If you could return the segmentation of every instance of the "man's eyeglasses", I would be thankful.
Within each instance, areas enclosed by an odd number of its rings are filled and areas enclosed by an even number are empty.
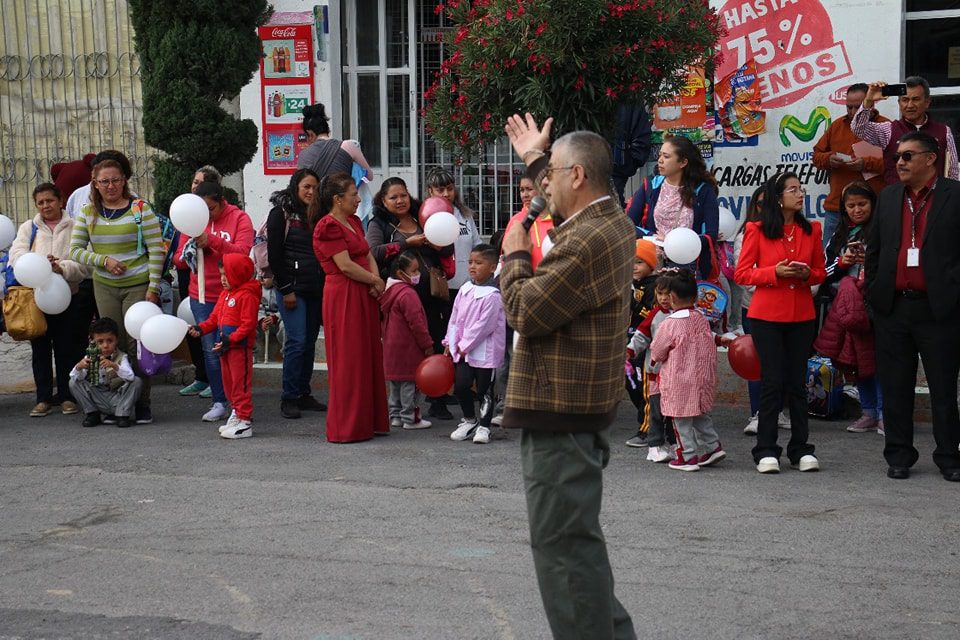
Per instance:
[[[928,151],[906,151],[902,152],[896,152],[894,156],[895,161],[902,159],[906,162],[911,162],[915,155],[924,154],[929,154],[934,152]]]
[[[96,180],[96,184],[100,186],[105,188],[113,185],[114,186],[122,184],[125,180],[122,178],[115,178],[113,179],[100,179]]]
[[[558,171],[565,171],[574,169],[577,165],[570,165],[572,166],[560,167],[548,167],[545,173],[545,177],[551,180],[553,172]]]

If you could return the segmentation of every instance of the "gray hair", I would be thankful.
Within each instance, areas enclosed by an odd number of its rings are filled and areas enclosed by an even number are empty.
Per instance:
[[[911,76],[906,78],[904,82],[908,88],[922,87],[924,92],[924,96],[926,99],[930,99],[930,86],[927,80],[920,76]]]
[[[195,173],[202,173],[204,177],[204,182],[213,182],[217,184],[222,184],[222,175],[216,168],[211,165],[204,165],[197,169]]]
[[[554,143],[554,147],[563,146],[569,151],[569,163],[583,165],[586,181],[590,184],[601,189],[607,189],[610,183],[613,165],[612,151],[608,141],[598,134],[590,131],[575,131],[562,136]]]

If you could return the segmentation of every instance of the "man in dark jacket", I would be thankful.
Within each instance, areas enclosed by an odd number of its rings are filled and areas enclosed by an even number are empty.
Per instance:
[[[919,131],[900,137],[895,164],[901,183],[887,187],[880,196],[865,258],[867,300],[873,309],[876,334],[877,364],[884,401],[885,451],[889,478],[906,479],[919,456],[913,444],[913,420],[918,354],[922,359],[929,386],[935,449],[932,457],[946,481],[960,482],[960,417],[957,394],[960,365],[960,187],[960,182],[939,176],[938,163],[939,144],[935,138]]]
[[[519,335],[510,368],[503,427],[522,429],[521,454],[534,562],[548,621],[555,638],[636,639],[631,618],[614,594],[612,573],[599,520],[602,491],[602,472],[609,458],[608,432],[622,394],[624,350],[623,338],[630,316],[630,288],[635,249],[632,225],[608,191],[612,160],[608,143],[600,135],[579,130],[557,139],[550,156],[546,156],[552,118],[540,129],[529,113],[525,121],[515,114],[506,127],[514,148],[528,167],[527,173],[548,197],[556,226],[548,234],[552,245],[535,271],[531,265],[529,236],[522,225],[514,225],[504,239],[501,287],[508,322]]]
[[[631,105],[620,105],[618,112],[618,121],[616,135],[612,146],[613,160],[612,178],[620,201],[620,207],[624,206],[624,192],[626,183],[646,163],[649,156],[651,144],[651,126],[649,117],[646,110],[643,106]]]

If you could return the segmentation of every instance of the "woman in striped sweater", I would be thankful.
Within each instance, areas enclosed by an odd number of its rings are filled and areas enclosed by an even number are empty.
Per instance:
[[[77,262],[94,267],[94,293],[100,316],[112,318],[120,328],[120,346],[125,346],[138,376],[143,379],[143,389],[136,407],[136,422],[141,425],[151,422],[149,377],[141,373],[136,358],[136,341],[126,334],[123,322],[124,314],[135,303],[144,300],[159,304],[159,287],[165,253],[162,243],[160,223],[148,203],[131,196],[125,175],[117,161],[106,160],[94,166],[92,172],[90,202],[83,206],[76,220],[71,241],[71,258]]]

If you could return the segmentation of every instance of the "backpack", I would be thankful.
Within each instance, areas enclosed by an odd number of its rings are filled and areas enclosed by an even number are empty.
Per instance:
[[[268,260],[268,246],[267,242],[268,238],[267,223],[269,218],[269,214],[256,233],[251,251],[251,255],[254,262],[255,270],[258,279],[269,278],[273,278],[273,273]],[[284,211],[285,223],[284,241],[286,240],[290,227],[290,220]]]

